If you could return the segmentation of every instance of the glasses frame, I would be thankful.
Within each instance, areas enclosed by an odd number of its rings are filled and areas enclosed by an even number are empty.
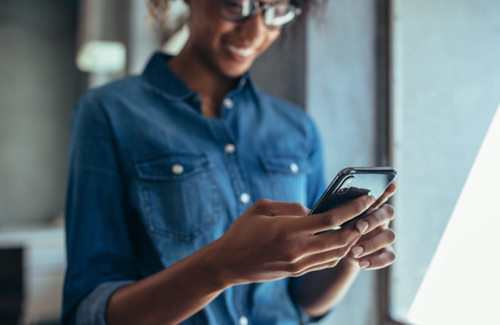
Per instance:
[[[226,20],[231,22],[242,23],[254,17],[258,12],[261,7],[262,9],[262,15],[265,16],[267,10],[273,7],[273,3],[264,3],[260,1],[256,0],[250,0],[254,4],[254,8],[252,12],[248,16],[237,19],[233,19],[225,17],[222,11],[223,3],[228,0],[219,0],[219,13],[222,19]],[[297,18],[302,12],[300,8],[294,5],[289,3],[289,7],[291,7],[292,11],[295,15],[293,19],[286,23],[282,25],[268,25],[264,23],[267,29],[271,30],[275,30],[280,29],[284,26],[289,25],[294,22]]]

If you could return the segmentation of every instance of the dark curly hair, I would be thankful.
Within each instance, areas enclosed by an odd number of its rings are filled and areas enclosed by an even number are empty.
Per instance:
[[[169,7],[169,3],[173,0],[147,0],[149,8],[150,17],[154,20],[155,28],[161,41],[165,41],[180,28],[181,28],[183,23],[188,17],[186,16],[178,18],[179,22],[175,22],[172,24],[167,23],[166,19]],[[290,3],[302,9],[302,13],[298,19],[299,21],[304,19],[309,14],[319,14],[321,9],[325,4],[327,0],[290,0]],[[296,26],[301,24],[297,22]]]
[[[327,0],[290,0],[290,3],[302,9],[302,16],[306,16],[309,12],[317,10],[323,6]],[[172,0],[148,0],[150,11],[153,17],[163,16],[163,15],[168,9],[168,3]]]

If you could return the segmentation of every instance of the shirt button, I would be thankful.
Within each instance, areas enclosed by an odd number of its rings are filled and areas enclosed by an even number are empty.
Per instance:
[[[294,174],[298,173],[299,169],[298,165],[296,163],[292,163],[291,165],[290,163],[290,169]]]
[[[247,204],[249,203],[251,198],[250,199],[250,195],[246,193],[242,193],[240,196],[240,200],[243,204]]]
[[[225,152],[230,154],[234,153],[236,149],[234,145],[232,144],[226,144],[224,148]]]
[[[243,316],[242,315],[239,319],[239,325],[248,325],[249,322],[247,317]]]
[[[243,78],[240,80],[240,84],[243,86],[246,84],[246,80],[247,79]]]
[[[234,102],[229,98],[227,98],[223,100],[223,105],[228,109],[232,109],[234,105]]]
[[[184,170],[183,166],[179,164],[176,164],[172,166],[172,171],[173,173],[178,175],[182,174]]]

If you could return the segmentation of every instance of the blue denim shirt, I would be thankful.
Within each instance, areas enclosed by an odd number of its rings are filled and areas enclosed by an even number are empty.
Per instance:
[[[254,84],[247,73],[223,101],[220,118],[209,118],[202,115],[200,95],[188,88],[165,64],[170,57],[156,53],[141,76],[130,77],[89,92],[77,104],[73,119],[69,162],[70,168],[66,210],[68,266],[64,285],[63,324],[105,324],[105,310],[109,298],[119,287],[154,274],[191,254],[223,235],[235,219],[260,198],[301,203],[311,207],[324,190],[324,183],[321,146],[317,130],[305,112],[294,105],[265,93]],[[293,290],[296,279],[285,279],[278,281],[230,287],[204,308],[183,323],[187,325],[204,324],[248,324],[252,325],[299,324],[304,315],[297,303]]]

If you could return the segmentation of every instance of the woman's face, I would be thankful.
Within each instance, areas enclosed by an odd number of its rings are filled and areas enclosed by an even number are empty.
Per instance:
[[[238,23],[227,21],[222,18],[219,13],[219,0],[187,0],[191,10],[190,23],[190,35],[189,44],[192,48],[210,68],[227,77],[234,78],[239,77],[247,71],[258,56],[264,52],[277,38],[280,34],[280,30],[270,30],[265,27],[261,11],[256,15],[244,22]],[[267,0],[263,2],[272,2],[276,0]]]

